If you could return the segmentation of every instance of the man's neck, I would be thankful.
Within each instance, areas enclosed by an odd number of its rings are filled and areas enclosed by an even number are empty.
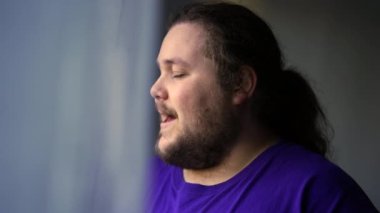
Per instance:
[[[254,160],[263,152],[277,141],[277,138],[271,137],[264,137],[256,138],[255,143],[253,143],[252,138],[247,135],[240,137],[239,141],[228,156],[217,166],[212,168],[200,170],[196,170],[184,169],[183,172],[184,180],[189,183],[199,184],[209,186],[218,184],[226,181],[230,179],[240,172]]]

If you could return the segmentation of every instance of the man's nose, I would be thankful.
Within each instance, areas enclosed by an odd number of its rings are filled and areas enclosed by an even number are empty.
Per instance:
[[[160,76],[152,86],[150,90],[150,93],[152,97],[156,100],[164,100],[168,98],[168,94],[166,89],[164,85],[164,83],[161,77]]]

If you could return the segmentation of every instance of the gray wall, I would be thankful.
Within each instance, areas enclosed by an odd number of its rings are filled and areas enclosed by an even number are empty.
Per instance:
[[[280,41],[286,59],[289,65],[295,66],[309,77],[325,108],[335,131],[335,136],[332,143],[334,149],[332,160],[336,162],[359,183],[377,207],[380,208],[380,133],[379,129],[380,113],[380,21],[380,1],[375,0],[357,1],[345,1],[341,0],[333,1],[310,1],[292,0],[284,1],[266,0],[246,1],[242,0],[237,2],[248,5],[269,23]]]

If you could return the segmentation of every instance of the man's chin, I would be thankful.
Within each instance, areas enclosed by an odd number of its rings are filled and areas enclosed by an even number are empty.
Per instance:
[[[161,157],[166,155],[168,151],[166,150],[170,149],[170,147],[174,142],[174,140],[169,140],[168,138],[161,136],[160,137],[157,141],[156,144],[156,151],[159,155]]]

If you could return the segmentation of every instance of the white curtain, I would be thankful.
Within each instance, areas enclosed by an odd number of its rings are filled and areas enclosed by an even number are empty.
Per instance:
[[[88,212],[141,212],[144,204],[145,168],[151,144],[154,137],[152,114],[152,102],[148,91],[156,72],[154,64],[161,21],[159,1],[153,0],[1,0],[0,6],[0,212],[39,212],[67,213]]]

